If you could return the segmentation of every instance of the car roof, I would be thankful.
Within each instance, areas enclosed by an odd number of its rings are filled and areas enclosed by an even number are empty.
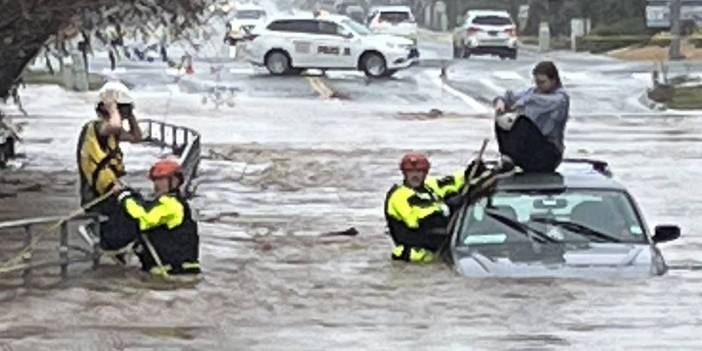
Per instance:
[[[510,14],[506,11],[502,10],[469,10],[465,13],[468,15],[475,16],[492,16],[505,17],[509,17],[511,18]]]
[[[302,12],[304,13],[299,13],[291,15],[287,14],[275,16],[270,22],[285,20],[325,20],[333,22],[339,22],[350,18],[347,16],[336,14],[327,14],[317,17],[315,17],[313,13]]]
[[[584,160],[565,160],[554,173],[518,173],[511,176],[499,179],[497,183],[497,189],[505,191],[526,191],[533,190],[537,191],[550,190],[579,189],[592,189],[626,191],[626,188],[620,183],[613,179],[606,164],[600,161]]]
[[[411,12],[411,8],[408,6],[394,5],[396,6],[378,6],[371,8],[375,11],[381,11],[381,12],[385,11],[392,12],[390,11],[403,12]]]

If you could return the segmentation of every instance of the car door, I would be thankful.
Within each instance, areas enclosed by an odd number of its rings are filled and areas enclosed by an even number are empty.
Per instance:
[[[291,20],[286,30],[288,32],[286,36],[290,41],[291,49],[290,53],[294,67],[314,67],[315,63],[314,46],[314,41],[316,40],[317,24],[315,20]]]
[[[320,20],[318,23],[318,32],[314,41],[313,50],[314,62],[317,67],[328,68],[346,68],[353,67],[352,60],[352,37],[349,31],[335,23],[330,21]]]

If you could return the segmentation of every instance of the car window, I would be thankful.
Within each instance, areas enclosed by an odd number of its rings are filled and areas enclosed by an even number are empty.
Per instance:
[[[591,242],[598,241],[646,243],[644,229],[629,198],[624,192],[611,190],[577,190],[573,189],[557,193],[526,192],[498,192],[490,198],[483,199],[466,210],[461,229],[459,243],[479,242],[478,238],[489,236],[494,237],[498,236],[513,241],[525,241],[530,239],[524,232],[537,236],[548,235],[554,242]]]
[[[319,21],[318,24],[318,32],[319,34],[330,35],[340,35],[340,28],[336,23],[325,21]]]
[[[347,19],[345,19],[341,22],[345,25],[352,31],[359,35],[363,36],[368,35],[371,33],[369,29],[361,24],[355,21]]]
[[[412,22],[413,19],[410,13],[406,11],[382,11],[380,14],[379,20],[382,22],[400,23],[401,22]]]
[[[501,16],[478,16],[473,19],[472,23],[479,25],[512,25],[512,22],[510,18]]]
[[[294,32],[303,33],[316,34],[319,30],[318,21],[308,20],[277,20],[268,25],[268,29],[274,31]]]

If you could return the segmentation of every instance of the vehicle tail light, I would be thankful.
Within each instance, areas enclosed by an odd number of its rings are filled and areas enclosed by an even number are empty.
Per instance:
[[[469,27],[467,30],[468,35],[473,34],[483,31],[480,28],[476,27]]]
[[[515,27],[506,28],[504,32],[508,34],[509,36],[514,37],[516,36],[516,29]]]

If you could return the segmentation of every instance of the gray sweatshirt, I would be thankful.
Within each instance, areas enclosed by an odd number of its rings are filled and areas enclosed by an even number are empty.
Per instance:
[[[537,92],[535,88],[530,88],[522,92],[516,94],[509,90],[503,97],[507,109],[521,115],[528,117],[538,128],[548,141],[555,145],[561,153],[564,151],[564,134],[567,121],[569,117],[569,104],[570,98],[563,88],[559,88],[554,92],[550,94],[542,94]]]

